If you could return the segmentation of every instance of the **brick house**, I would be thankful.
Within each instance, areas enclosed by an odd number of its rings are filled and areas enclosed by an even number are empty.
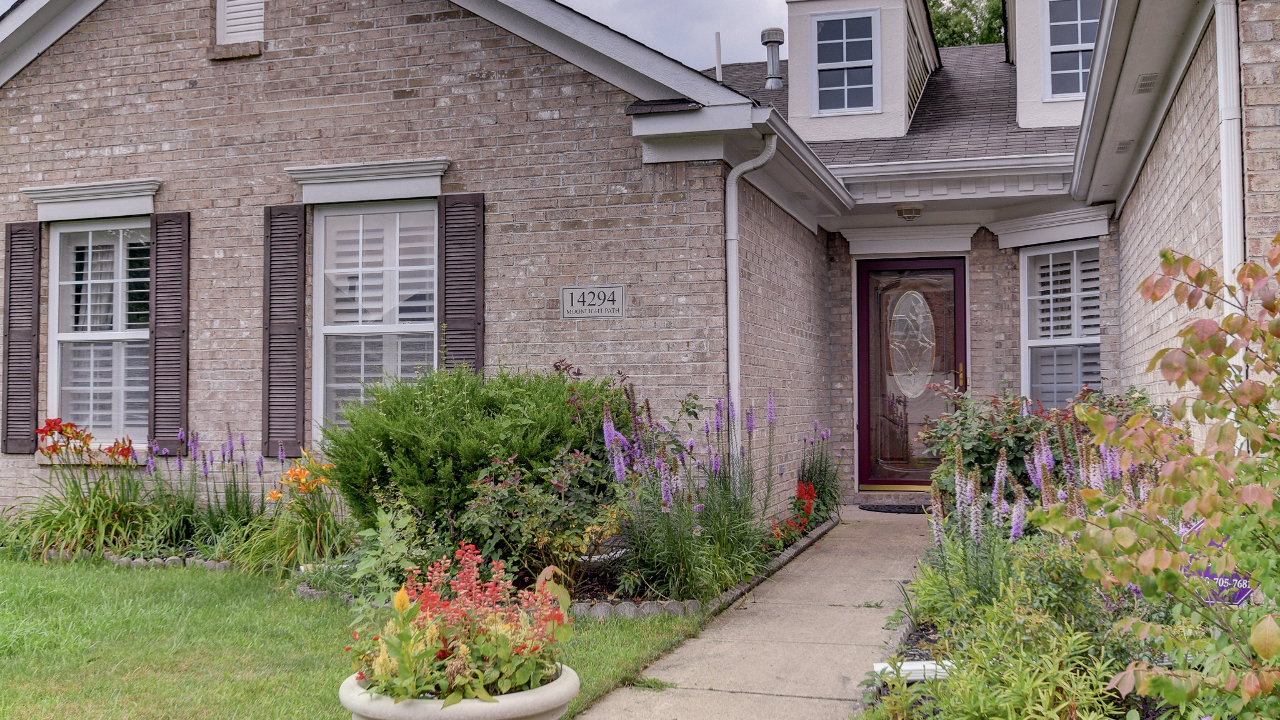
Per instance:
[[[688,393],[761,407],[770,388],[777,394],[781,439],[793,441],[820,420],[845,447],[852,492],[918,489],[932,466],[913,439],[921,423],[944,408],[927,384],[952,384],[989,394],[1006,387],[1053,405],[1085,385],[1149,384],[1142,353],[1171,337],[1171,319],[1140,306],[1130,292],[1163,242],[1223,254],[1227,184],[1217,174],[1241,133],[1226,102],[1220,124],[1202,110],[1224,81],[1217,18],[1237,5],[1171,0],[1177,13],[1133,0],[1008,0],[1006,44],[938,49],[924,0],[789,0],[789,59],[695,71],[551,0],[423,0],[393,3],[286,0],[19,0],[0,16],[1,220],[5,225],[3,382],[0,386],[0,506],[12,502],[39,469],[33,427],[53,415],[91,426],[98,437],[145,436],[175,445],[178,430],[242,431],[267,454],[298,451],[363,381],[457,364],[542,369],[563,358],[596,375],[623,371],[666,412]],[[1246,85],[1249,238],[1274,231],[1273,167],[1269,3],[1241,2],[1237,75]],[[763,36],[775,49],[785,35],[774,29]],[[794,442],[781,460],[794,468]]]

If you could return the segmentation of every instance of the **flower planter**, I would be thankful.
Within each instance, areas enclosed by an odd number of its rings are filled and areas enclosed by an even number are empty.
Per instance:
[[[367,693],[358,683],[354,674],[345,679],[339,690],[339,699],[344,708],[351,711],[353,720],[557,720],[566,713],[569,702],[579,693],[580,683],[577,674],[569,667],[561,665],[561,674],[556,680],[535,689],[495,696],[496,702],[486,702],[476,699],[467,699],[443,709],[443,700],[408,700],[397,703],[387,696]]]

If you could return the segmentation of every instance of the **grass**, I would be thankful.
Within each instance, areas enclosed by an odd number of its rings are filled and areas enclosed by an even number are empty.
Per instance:
[[[102,563],[40,564],[0,559],[0,668],[0,717],[16,720],[63,717],[136,719],[198,717],[243,720],[258,718],[343,719],[350,716],[337,703],[336,688],[351,669],[341,652],[351,616],[347,607],[334,600],[305,601],[287,593],[265,578],[195,569],[126,570]],[[634,682],[644,666],[698,631],[698,619],[661,616],[636,620],[584,621],[566,647],[564,660],[582,676],[582,692],[570,707],[569,718],[620,684]]]

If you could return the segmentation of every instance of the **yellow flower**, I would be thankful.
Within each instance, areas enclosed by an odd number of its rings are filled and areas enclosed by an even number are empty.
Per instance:
[[[395,595],[393,599],[393,606],[397,613],[402,613],[407,611],[410,605],[410,601],[406,591],[403,587]]]

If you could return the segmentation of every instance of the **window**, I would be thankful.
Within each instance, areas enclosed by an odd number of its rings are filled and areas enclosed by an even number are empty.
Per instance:
[[[323,381],[314,384],[318,392],[315,407],[323,409],[323,417],[334,421],[342,403],[364,399],[364,385],[390,377],[411,378],[436,366],[436,203],[409,203],[317,207],[314,233],[320,242],[316,252],[316,276],[324,279],[317,284],[317,346],[315,350]]]
[[[1070,96],[1086,93],[1102,0],[1048,0],[1049,87],[1051,96]]]
[[[1097,388],[1101,380],[1100,349],[1100,297],[1099,256],[1096,240],[1028,248],[1022,251],[1024,282],[1023,391],[1032,401],[1039,401],[1046,407],[1062,407],[1087,384]]]
[[[131,437],[138,441],[148,437],[150,386],[149,333],[151,289],[150,284],[151,244],[149,219],[104,222],[54,224],[51,228],[51,277],[56,278],[56,289],[50,293],[50,415],[78,424],[102,439]]]
[[[854,16],[815,18],[817,93],[818,114],[852,111],[874,111],[878,105],[878,13]]]
[[[217,0],[216,9],[216,42],[220,45],[263,40],[264,12],[264,0]]]

